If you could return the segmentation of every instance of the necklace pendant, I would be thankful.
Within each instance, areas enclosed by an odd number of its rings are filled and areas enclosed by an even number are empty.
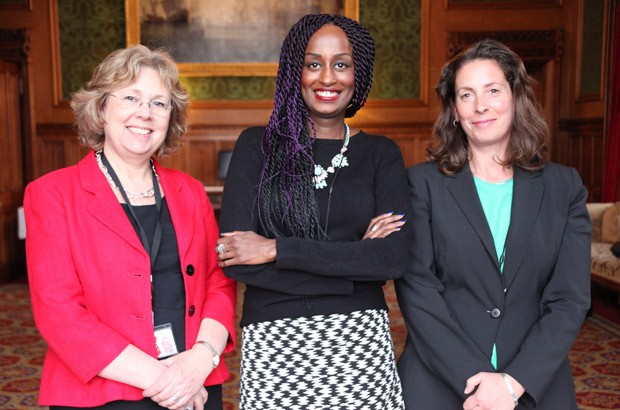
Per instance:
[[[342,148],[339,153],[334,156],[331,161],[331,165],[326,170],[319,164],[315,164],[314,174],[312,181],[316,189],[321,189],[327,186],[326,179],[330,173],[334,173],[336,168],[343,168],[349,165],[346,156],[343,154],[347,151],[350,137],[350,129],[346,122],[344,123],[345,129],[345,134]]]

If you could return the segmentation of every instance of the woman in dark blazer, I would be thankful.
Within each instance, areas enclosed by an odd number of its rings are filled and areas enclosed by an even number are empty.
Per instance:
[[[407,409],[511,409],[515,407],[546,409],[577,409],[571,371],[567,356],[589,308],[590,223],[585,205],[587,193],[576,171],[544,160],[548,131],[535,100],[531,81],[519,57],[498,41],[484,40],[465,51],[444,66],[436,90],[444,110],[434,125],[433,139],[427,150],[431,161],[409,169],[413,237],[408,272],[397,283],[398,300],[409,332],[406,345],[398,363]]]
[[[80,142],[92,149],[78,164],[49,173],[28,185],[24,200],[27,228],[27,261],[34,316],[38,329],[49,346],[43,368],[39,400],[53,410],[75,408],[120,409],[222,409],[221,383],[229,376],[226,366],[219,362],[219,354],[234,348],[235,282],[225,277],[217,264],[215,251],[218,230],[212,208],[201,183],[184,173],[160,166],[153,156],[169,154],[179,148],[186,126],[187,94],[180,84],[175,63],[167,53],[142,46],[132,46],[112,53],[99,65],[87,86],[74,95],[72,101]]]

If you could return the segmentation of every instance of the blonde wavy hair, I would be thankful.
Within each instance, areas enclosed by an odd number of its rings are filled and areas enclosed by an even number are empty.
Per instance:
[[[175,62],[168,52],[163,49],[152,50],[142,45],[133,45],[126,48],[116,50],[109,54],[96,68],[91,79],[85,87],[74,93],[70,103],[75,115],[75,125],[79,138],[80,143],[92,149],[97,150],[102,148],[105,140],[103,112],[110,93],[121,88],[129,86],[135,82],[142,68],[151,68],[158,72],[164,84],[171,94],[171,110],[168,130],[164,142],[158,151],[157,156],[163,156],[168,155],[177,151],[181,148],[183,136],[187,129],[187,111],[189,103],[189,98],[186,91],[180,83],[178,70]]]

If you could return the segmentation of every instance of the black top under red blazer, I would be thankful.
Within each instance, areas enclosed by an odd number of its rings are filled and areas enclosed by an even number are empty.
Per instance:
[[[539,172],[530,172],[515,167],[510,229],[507,236],[504,269],[501,275],[492,236],[474,184],[473,176],[468,166],[453,176],[442,175],[434,163],[423,163],[408,169],[412,207],[410,218],[413,230],[408,271],[396,284],[398,299],[409,333],[405,348],[399,360],[399,370],[408,409],[437,409],[462,408],[466,379],[480,371],[509,373],[527,389],[518,407],[544,409],[576,409],[573,381],[567,355],[579,331],[590,304],[590,248],[591,226],[586,207],[587,192],[575,170],[550,162]],[[497,347],[498,370],[492,367],[490,360],[494,342]]]

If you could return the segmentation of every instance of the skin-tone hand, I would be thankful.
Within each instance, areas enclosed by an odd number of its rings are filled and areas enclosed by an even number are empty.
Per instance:
[[[132,345],[128,345],[122,352],[99,373],[101,377],[130,385],[142,389],[147,387],[155,381],[166,369],[166,365]]]
[[[195,409],[202,410],[205,402],[197,404],[196,396],[201,397],[207,393],[203,386],[204,381],[213,369],[209,364],[211,359],[209,355],[197,348],[193,348],[186,351],[161,361],[168,367],[157,379],[151,386],[144,390],[143,395],[150,398],[161,406],[174,410],[185,409],[193,404]]]
[[[513,400],[502,376],[498,373],[480,372],[467,379],[466,386],[464,393],[469,394],[476,390],[475,393],[466,399],[463,405],[463,410],[513,410],[515,405]],[[521,397],[525,391],[522,385],[509,375],[507,375],[510,382],[517,397]]]
[[[222,237],[218,239],[216,250],[223,245],[223,252],[218,252],[219,266],[224,267],[238,265],[255,265],[276,261],[276,243],[275,239],[269,239],[251,231],[233,231],[235,232],[222,233]]]
[[[237,265],[254,265],[272,262],[276,260],[277,253],[276,248],[276,241],[273,239],[268,239],[252,231],[235,231],[221,234],[221,238],[217,240],[216,251],[220,266],[225,267]],[[373,218],[370,222],[363,239],[383,238],[394,232],[398,231],[406,222],[403,215],[391,213],[386,213]]]
[[[363,239],[367,239],[384,238],[394,232],[399,231],[406,222],[404,215],[391,212],[382,214],[372,219],[369,224]]]
[[[207,347],[198,343],[191,348],[177,355],[158,362],[167,366],[166,370],[150,385],[143,391],[143,395],[150,398],[161,406],[174,410],[181,410],[192,406],[196,410],[203,410],[205,404],[208,397],[207,392],[203,385],[205,380],[213,370],[213,355]],[[208,341],[216,351],[223,352],[229,336],[227,329],[223,325],[211,318],[203,318],[200,327],[196,340]]]
[[[197,393],[194,397],[193,399],[187,407],[193,410],[204,410],[204,406],[206,403],[208,399],[208,394],[205,388],[203,386]]]

